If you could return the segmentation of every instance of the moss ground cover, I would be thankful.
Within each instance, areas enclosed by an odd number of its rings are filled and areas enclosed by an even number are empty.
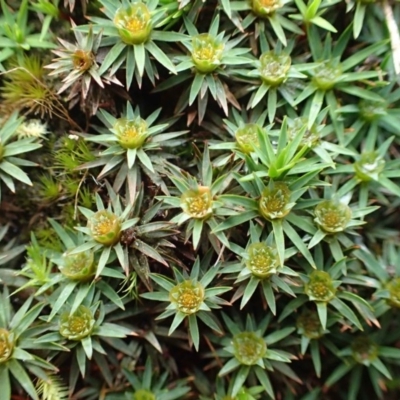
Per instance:
[[[0,0],[0,400],[26,399],[43,400],[363,400],[400,398],[400,74],[399,37],[400,6],[397,1],[285,0]]]

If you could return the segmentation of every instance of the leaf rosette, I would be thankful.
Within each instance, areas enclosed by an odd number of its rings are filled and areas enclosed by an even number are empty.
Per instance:
[[[136,391],[135,391],[133,395],[133,400],[156,400],[156,398],[154,394],[150,391],[145,389],[140,389]]]
[[[126,7],[120,7],[115,14],[114,19],[114,23],[123,42],[127,44],[134,45],[145,43],[149,38],[152,31],[152,27],[151,14],[148,8],[144,3],[139,2],[135,2]]]
[[[177,310],[187,315],[196,314],[194,313],[198,312],[204,300],[205,296],[205,290],[202,284],[198,282],[191,280],[187,280],[178,284],[171,289],[169,293],[169,298],[172,304],[176,305]]]
[[[251,0],[251,7],[254,13],[257,15],[262,17],[267,16],[272,14],[283,6],[280,0]]]
[[[302,137],[301,141],[300,146],[306,146],[310,148],[317,146],[320,141],[320,135],[317,127],[315,123],[310,127],[308,127],[308,117],[298,117],[290,121],[288,128],[288,134],[289,140],[293,141],[295,138],[304,127],[307,127]]]
[[[238,148],[245,154],[249,154],[253,152],[256,147],[259,147],[258,132],[260,130],[263,128],[257,124],[253,123],[248,123],[241,127],[236,130],[235,137]]]
[[[263,338],[254,332],[248,332],[244,331],[246,332],[241,332],[233,336],[232,342],[234,351],[234,355],[239,362],[244,365],[255,365],[259,363],[265,356],[267,351],[267,346]]]
[[[375,151],[371,152],[366,152],[362,154],[359,160],[354,163],[354,168],[357,178],[362,181],[367,182],[373,180],[379,180],[379,174],[384,170],[385,166],[385,160]]]
[[[206,74],[212,72],[220,66],[225,46],[223,42],[219,40],[214,36],[208,33],[203,33],[197,35],[193,37],[192,42],[192,50],[191,57],[197,71]]]
[[[72,54],[71,58],[74,68],[80,72],[84,72],[89,70],[93,65],[95,63],[95,59],[94,55],[91,51],[87,51],[83,49],[76,49]]]
[[[344,231],[351,220],[352,216],[352,212],[350,207],[346,204],[333,200],[325,200],[317,205],[314,211],[315,217],[314,221],[324,232],[329,233],[336,233]]]
[[[121,224],[118,216],[111,212],[107,210],[100,210],[93,214],[88,221],[88,228],[90,229],[91,235],[94,240],[99,243],[107,246],[111,246],[118,242],[121,232]]]
[[[59,333],[64,337],[70,340],[79,341],[91,335],[95,324],[95,320],[92,313],[90,309],[82,305],[72,314],[68,312],[63,313],[60,317]]]
[[[334,285],[333,281],[331,277],[327,272],[323,271],[315,270],[309,276],[309,282],[305,286],[305,292],[309,297],[310,301],[324,302],[328,302],[332,300],[335,296],[337,290]]]
[[[280,265],[278,254],[276,249],[267,245],[264,243],[254,243],[249,246],[247,254],[248,258],[246,262],[246,267],[251,271],[253,275],[259,278],[267,278],[276,273]]]
[[[273,51],[269,51],[262,54],[260,58],[260,74],[262,81],[268,85],[273,86],[278,86],[282,84],[286,79],[291,66],[291,57],[287,54],[277,54]]]
[[[195,190],[188,190],[182,194],[180,202],[181,207],[184,212],[192,218],[197,219],[205,219],[211,216],[213,212],[212,207],[212,196],[210,188],[204,186],[200,186]]]
[[[296,322],[298,333],[304,336],[309,339],[317,339],[321,338],[324,334],[324,330],[321,324],[317,313],[309,311],[305,311],[298,318]]]
[[[372,341],[369,337],[363,336],[358,336],[351,345],[352,355],[354,359],[357,363],[362,364],[369,366],[372,362],[378,358],[379,353],[379,349],[376,343]]]
[[[7,360],[9,360],[12,355],[14,347],[14,344],[12,338],[12,334],[7,330],[3,328],[0,328],[0,364],[7,362]]]
[[[294,204],[290,202],[290,198],[291,192],[287,184],[283,182],[274,182],[273,186],[269,186],[264,189],[261,195],[259,202],[259,211],[261,215],[265,218],[269,220],[279,219],[283,218],[288,215],[292,208]]]
[[[358,106],[359,110],[360,117],[365,121],[371,123],[378,120],[383,117],[387,116],[387,103],[384,101],[373,101],[364,99],[360,101]]]
[[[320,62],[319,66],[314,69],[314,75],[312,80],[315,86],[320,90],[327,91],[333,88],[342,74],[342,69],[340,65],[335,65],[332,61],[328,61]]]
[[[117,135],[119,145],[126,149],[137,149],[141,147],[144,143],[149,135],[148,132],[148,126],[145,120],[139,117],[131,120],[126,118],[118,118],[111,131]]]
[[[63,259],[64,265],[59,267],[61,273],[68,278],[75,281],[85,281],[89,280],[94,276],[96,268],[94,262],[94,254],[90,251],[80,253],[71,255],[69,254],[64,255]]]

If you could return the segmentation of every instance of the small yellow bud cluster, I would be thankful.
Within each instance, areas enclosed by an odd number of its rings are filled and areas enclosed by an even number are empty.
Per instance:
[[[178,310],[183,313],[187,315],[195,314],[200,308],[205,296],[205,290],[201,283],[190,280],[182,282],[172,288],[169,294],[169,296],[171,303],[175,304]]]
[[[309,297],[310,300],[320,302],[328,302],[332,300],[335,296],[337,290],[333,284],[332,278],[327,272],[323,271],[315,270],[309,276],[309,282],[305,286],[305,292]]]
[[[233,336],[233,344],[234,354],[236,358],[241,364],[246,365],[254,365],[258,363],[265,355],[267,351],[267,346],[263,338],[258,335],[254,332],[242,332]]]

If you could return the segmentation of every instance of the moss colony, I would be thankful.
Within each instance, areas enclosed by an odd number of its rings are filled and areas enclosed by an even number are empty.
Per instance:
[[[0,0],[0,400],[269,400],[398,400],[400,396],[400,106],[399,3],[386,0],[141,0]]]

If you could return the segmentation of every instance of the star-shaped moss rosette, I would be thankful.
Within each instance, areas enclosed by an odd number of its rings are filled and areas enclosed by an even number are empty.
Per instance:
[[[375,398],[385,398],[387,394],[385,390],[386,384],[393,380],[394,368],[398,363],[400,356],[400,351],[396,345],[396,334],[390,333],[386,327],[377,331],[368,331],[361,335],[357,333],[354,334],[342,333],[342,340],[346,340],[343,348],[336,353],[343,361],[333,370],[324,383],[324,385],[327,389],[347,375],[353,378],[349,381],[348,390],[348,399],[355,400],[358,398],[362,382],[366,380],[372,383]],[[383,386],[378,383],[385,382]]]
[[[294,372],[289,366],[281,367],[281,363],[289,363],[296,357],[289,353],[280,349],[270,348],[271,344],[272,346],[286,338],[294,331],[294,328],[286,328],[278,330],[274,330],[273,333],[266,334],[271,318],[271,314],[267,314],[257,325],[253,316],[249,314],[245,324],[238,318],[232,319],[223,313],[223,319],[229,334],[218,340],[218,344],[224,347],[222,350],[217,350],[218,356],[222,359],[226,359],[222,368],[219,372],[218,376],[223,376],[236,370],[232,377],[233,384],[231,395],[235,397],[248,379],[263,386],[264,390],[271,398],[275,398],[271,382],[267,372],[277,370],[292,379],[299,380]]]
[[[126,72],[126,85],[129,90],[134,77],[140,87],[145,72],[153,84],[158,77],[157,62],[174,74],[178,73],[175,67],[165,52],[155,43],[160,42],[179,42],[186,39],[186,35],[177,32],[158,30],[169,20],[165,20],[166,15],[163,7],[159,7],[158,0],[148,2],[123,0],[119,1],[100,0],[103,6],[102,10],[107,18],[97,17],[88,17],[93,26],[93,32],[97,34],[103,31],[103,40],[99,47],[112,46],[100,66],[99,75],[108,72],[111,77],[124,65]],[[84,32],[89,31],[91,25],[81,25],[77,29]]]
[[[296,212],[292,210],[295,207],[296,203],[307,190],[307,186],[316,174],[310,173],[291,181],[287,180],[281,181],[275,181],[271,179],[266,187],[262,180],[256,176],[253,181],[242,180],[240,176],[236,174],[236,178],[242,189],[242,194],[223,194],[219,198],[223,203],[226,208],[231,209],[231,216],[215,228],[213,232],[219,232],[227,230],[249,221],[255,221],[259,218],[264,221],[272,225],[280,266],[283,266],[285,258],[285,236],[289,239],[301,254],[308,260],[311,265],[315,265],[313,258],[305,243],[305,239],[301,237],[295,228],[299,228],[307,232],[308,228],[301,222],[301,218],[297,218]]]
[[[342,185],[337,194],[339,196],[343,196],[352,191],[355,187],[359,186],[360,193],[359,196],[359,203],[360,207],[364,207],[368,204],[368,200],[371,196],[370,192],[372,192],[375,198],[382,204],[389,204],[389,196],[400,196],[400,186],[390,178],[400,178],[400,171],[399,169],[400,163],[398,159],[391,159],[388,150],[394,138],[394,137],[389,138],[382,143],[376,148],[376,135],[369,135],[366,139],[362,150],[360,153],[353,156],[354,164],[343,163],[337,166],[335,172],[331,171],[327,171],[328,173],[347,174],[353,174],[352,178]]]
[[[177,146],[185,142],[180,137],[189,131],[178,131],[166,133],[164,132],[179,119],[178,117],[167,120],[158,125],[153,125],[161,112],[161,108],[150,114],[146,119],[142,118],[138,107],[134,110],[128,101],[126,111],[120,118],[116,118],[104,110],[100,110],[98,116],[106,128],[96,126],[96,130],[101,134],[85,135],[85,140],[108,147],[99,153],[97,160],[81,165],[79,169],[93,168],[100,166],[104,166],[96,179],[102,179],[117,171],[114,181],[113,187],[116,192],[120,190],[124,183],[127,182],[131,198],[135,198],[137,187],[141,179],[141,170],[157,185],[161,187],[164,192],[169,193],[159,174],[164,171],[161,161],[173,156],[165,152],[160,152],[165,148]]]
[[[57,93],[58,94],[68,91],[68,96],[66,100],[70,102],[70,108],[78,102],[82,105],[89,97],[91,102],[95,99],[99,99],[91,107],[91,115],[95,114],[99,105],[100,97],[91,95],[98,87],[104,89],[106,84],[108,85],[112,83],[122,85],[115,77],[99,73],[99,64],[96,59],[102,38],[102,31],[97,35],[93,34],[91,27],[86,35],[75,29],[77,27],[72,20],[71,23],[76,42],[73,44],[62,39],[57,38],[62,47],[52,51],[58,58],[51,60],[54,62],[44,67],[52,70],[49,75],[62,78],[62,84]]]
[[[174,196],[159,196],[158,199],[162,200],[164,204],[163,208],[179,208],[183,211],[175,216],[169,221],[177,224],[179,226],[186,223],[185,236],[185,242],[192,238],[193,247],[195,250],[206,236],[216,252],[219,254],[223,245],[228,247],[229,243],[224,233],[222,232],[216,234],[210,233],[224,218],[230,212],[225,209],[219,200],[220,194],[229,186],[231,179],[225,174],[221,174],[215,180],[213,176],[214,169],[210,160],[208,148],[206,144],[203,153],[203,157],[198,162],[199,179],[171,164],[168,164],[168,168],[171,173],[169,178],[177,189],[178,193]]]
[[[18,275],[28,278],[26,284],[20,286],[16,292],[32,287],[36,287],[36,296],[48,294],[48,300],[52,305],[52,310],[49,316],[49,321],[53,319],[67,301],[71,305],[71,314],[80,306],[86,297],[91,296],[97,291],[106,297],[119,308],[124,309],[124,304],[110,282],[110,278],[124,280],[125,276],[120,272],[107,267],[103,268],[102,273],[103,279],[94,279],[100,255],[92,250],[83,251],[76,254],[68,254],[75,249],[85,244],[84,233],[68,231],[53,219],[48,220],[60,243],[61,251],[57,251],[41,247],[33,235],[31,245],[28,249],[28,259],[26,265]],[[53,270],[56,265],[59,271]]]
[[[267,106],[269,123],[273,123],[277,109],[281,103],[279,97],[283,98],[293,109],[295,106],[296,88],[299,86],[297,80],[308,78],[301,72],[308,70],[311,66],[307,64],[294,64],[290,55],[294,43],[282,50],[279,46],[272,50],[268,44],[267,40],[263,34],[260,39],[261,54],[258,59],[251,64],[253,68],[244,75],[244,79],[251,79],[251,83],[246,89],[246,93],[251,93],[247,108],[253,108],[262,102],[263,106]]]
[[[129,268],[129,264],[127,247],[121,244],[121,235],[128,229],[137,224],[140,218],[129,218],[133,210],[133,203],[123,208],[120,199],[109,185],[107,185],[110,202],[106,208],[100,195],[96,192],[96,201],[97,211],[93,211],[84,207],[79,207],[80,212],[87,218],[87,227],[79,226],[75,228],[86,235],[86,239],[84,243],[67,252],[68,257],[77,254],[90,251],[94,253],[99,252],[100,256],[98,260],[95,275],[97,279],[102,273],[106,265],[113,255],[117,255],[116,256],[120,265],[127,275]]]
[[[234,76],[236,66],[248,64],[251,59],[247,54],[250,49],[236,46],[244,39],[244,35],[233,37],[226,35],[224,31],[219,32],[219,14],[212,20],[208,33],[199,33],[196,27],[188,18],[184,19],[186,28],[190,36],[191,40],[181,42],[188,51],[187,55],[174,57],[177,63],[176,69],[180,74],[175,77],[171,77],[156,88],[156,92],[167,89],[193,78],[192,84],[183,91],[178,101],[175,112],[179,113],[194,103],[197,97],[199,124],[203,119],[208,105],[209,93],[228,116],[228,101],[237,106],[239,106],[225,81]]]
[[[132,387],[133,391],[125,392],[126,396],[133,400],[175,400],[182,399],[184,395],[190,391],[190,387],[185,385],[184,380],[176,381],[172,388],[167,380],[169,372],[165,372],[161,375],[156,372],[150,357],[148,357],[145,364],[144,371],[140,372],[139,371],[135,372],[124,368],[123,372]]]
[[[329,109],[329,114],[335,127],[340,144],[344,143],[344,132],[343,123],[339,120],[338,116],[335,112],[340,102],[336,97],[335,92],[339,91],[347,95],[353,96],[362,99],[377,101],[383,100],[378,94],[364,87],[360,86],[360,82],[372,82],[371,79],[381,77],[377,71],[352,71],[357,65],[371,55],[377,55],[385,51],[386,46],[386,42],[381,42],[375,43],[357,51],[346,59],[342,59],[344,50],[351,36],[351,26],[345,30],[335,44],[332,45],[331,35],[328,34],[323,44],[316,26],[311,26],[308,33],[309,44],[314,63],[310,69],[303,70],[310,78],[310,82],[296,100],[296,105],[308,99],[306,107],[309,111],[309,128],[313,125],[325,101]]]
[[[107,311],[103,304],[98,300],[100,296],[93,292],[88,294],[83,303],[73,312],[71,312],[71,304],[65,304],[57,319],[47,327],[51,332],[43,335],[38,341],[38,343],[49,340],[62,344],[69,349],[73,350],[75,354],[74,360],[71,367],[78,367],[82,376],[85,376],[87,360],[100,360],[94,353],[104,354],[105,351],[101,344],[101,340],[108,341],[111,346],[117,348],[119,343],[116,339],[126,338],[128,335],[132,335],[132,330],[120,324],[107,322],[107,314],[114,310],[111,306]],[[111,338],[115,340],[113,343]]]
[[[20,155],[33,151],[42,147],[42,145],[38,142],[38,138],[34,137],[29,137],[21,139],[17,138],[18,130],[23,121],[15,111],[6,121],[0,123],[0,179],[8,188],[11,192],[15,193],[15,186],[14,179],[28,185],[33,185],[29,177],[20,167],[30,167],[38,165],[31,161],[20,158]],[[1,198],[1,185],[0,187],[0,200]]]
[[[285,30],[300,35],[304,34],[303,30],[298,27],[293,21],[286,17],[287,13],[296,10],[288,5],[292,0],[252,0],[248,1],[240,0],[231,5],[231,20],[242,30],[246,30],[255,22],[254,32],[257,37],[261,33],[268,32],[272,29],[279,41],[285,46],[287,45]]]
[[[21,304],[17,313],[13,309],[13,305],[10,303],[9,292],[6,285],[0,293],[0,385],[2,398],[7,399],[11,399],[11,393],[16,381],[32,400],[39,400],[33,381],[33,377],[40,378],[44,376],[48,373],[55,373],[58,369],[48,361],[31,352],[32,349],[40,349],[43,354],[47,351],[61,351],[66,350],[62,345],[54,343],[51,339],[43,339],[39,345],[37,341],[47,329],[37,325],[33,326],[34,322],[38,320],[39,316],[45,305],[44,303],[39,303],[33,304],[33,296],[29,297],[25,302]]]
[[[333,354],[335,355],[340,351],[330,337],[328,329],[323,329],[317,312],[308,308],[304,308],[296,320],[297,333],[301,336],[301,354],[304,356],[309,348],[310,354],[317,377],[321,377],[322,363],[322,359],[326,357],[325,350],[326,348]],[[329,316],[327,323],[327,328],[333,325],[337,322],[337,317]]]
[[[400,110],[396,106],[400,99],[400,94],[393,82],[387,84],[382,88],[375,89],[374,92],[383,98],[379,101],[365,100],[361,100],[356,104],[348,104],[344,105],[337,110],[346,120],[346,125],[350,127],[345,138],[345,145],[354,143],[354,142],[367,137],[375,137],[377,131],[385,130],[391,134],[396,135],[400,135],[400,128],[398,124],[397,117]]]
[[[174,267],[174,280],[170,279],[163,275],[151,273],[151,279],[160,286],[160,291],[145,293],[140,296],[143,298],[165,302],[169,302],[169,304],[161,315],[157,317],[157,320],[175,316],[169,330],[169,335],[174,332],[184,319],[188,320],[189,337],[195,348],[198,352],[200,340],[200,336],[197,319],[198,318],[202,321],[209,327],[217,332],[222,333],[219,322],[211,310],[216,309],[227,302],[217,296],[231,290],[231,288],[223,286],[208,287],[212,282],[218,272],[218,266],[210,266],[210,257],[205,257],[201,263],[199,258],[196,259],[189,275],[184,271],[183,274]]]
[[[250,222],[250,238],[245,249],[238,245],[230,242],[230,249],[239,256],[239,260],[230,262],[223,263],[221,273],[226,274],[230,274],[235,281],[235,285],[239,285],[236,290],[232,298],[231,303],[242,297],[240,308],[242,309],[251,299],[257,288],[260,288],[271,312],[275,315],[276,309],[275,292],[281,291],[294,297],[294,292],[290,287],[291,281],[284,276],[297,276],[297,273],[285,265],[281,267],[273,234],[269,234],[266,239],[260,226]],[[285,249],[285,259],[289,258],[298,251],[293,248]]]
[[[272,125],[267,126],[266,121],[268,110],[263,111],[259,106],[247,113],[243,108],[240,112],[232,107],[230,110],[228,118],[220,118],[218,115],[210,113],[210,121],[205,121],[202,125],[219,139],[214,139],[210,141],[210,150],[222,151],[222,154],[213,159],[213,165],[220,167],[225,166],[230,160],[232,156],[232,151],[235,155],[235,159],[244,159],[247,154],[256,161],[258,157],[254,149],[259,146],[258,132],[262,131],[263,135],[267,135]],[[230,150],[226,153],[224,150]]]
[[[346,266],[345,259],[339,261],[333,264],[327,264],[324,269],[323,257],[320,247],[318,253],[314,256],[318,263],[318,269],[314,269],[299,260],[307,274],[298,272],[302,282],[302,286],[292,286],[293,290],[297,296],[286,305],[279,318],[280,322],[298,308],[310,300],[315,303],[322,328],[325,330],[327,326],[328,314],[328,306],[332,306],[336,311],[340,317],[349,322],[360,330],[364,329],[355,313],[346,303],[347,302],[353,305],[364,319],[369,323],[375,321],[375,317],[372,312],[373,308],[366,300],[354,293],[341,289],[343,273]]]
[[[346,247],[351,243],[347,235],[357,235],[356,229],[366,224],[364,217],[380,208],[377,206],[372,206],[360,207],[359,204],[350,204],[352,193],[348,193],[345,197],[337,198],[334,185],[329,187],[325,187],[324,199],[320,200],[312,212],[313,220],[316,230],[310,232],[313,236],[309,243],[308,248],[312,248],[322,240],[326,240],[329,244],[333,256],[336,261],[342,260],[344,256],[341,250],[341,246]]]

